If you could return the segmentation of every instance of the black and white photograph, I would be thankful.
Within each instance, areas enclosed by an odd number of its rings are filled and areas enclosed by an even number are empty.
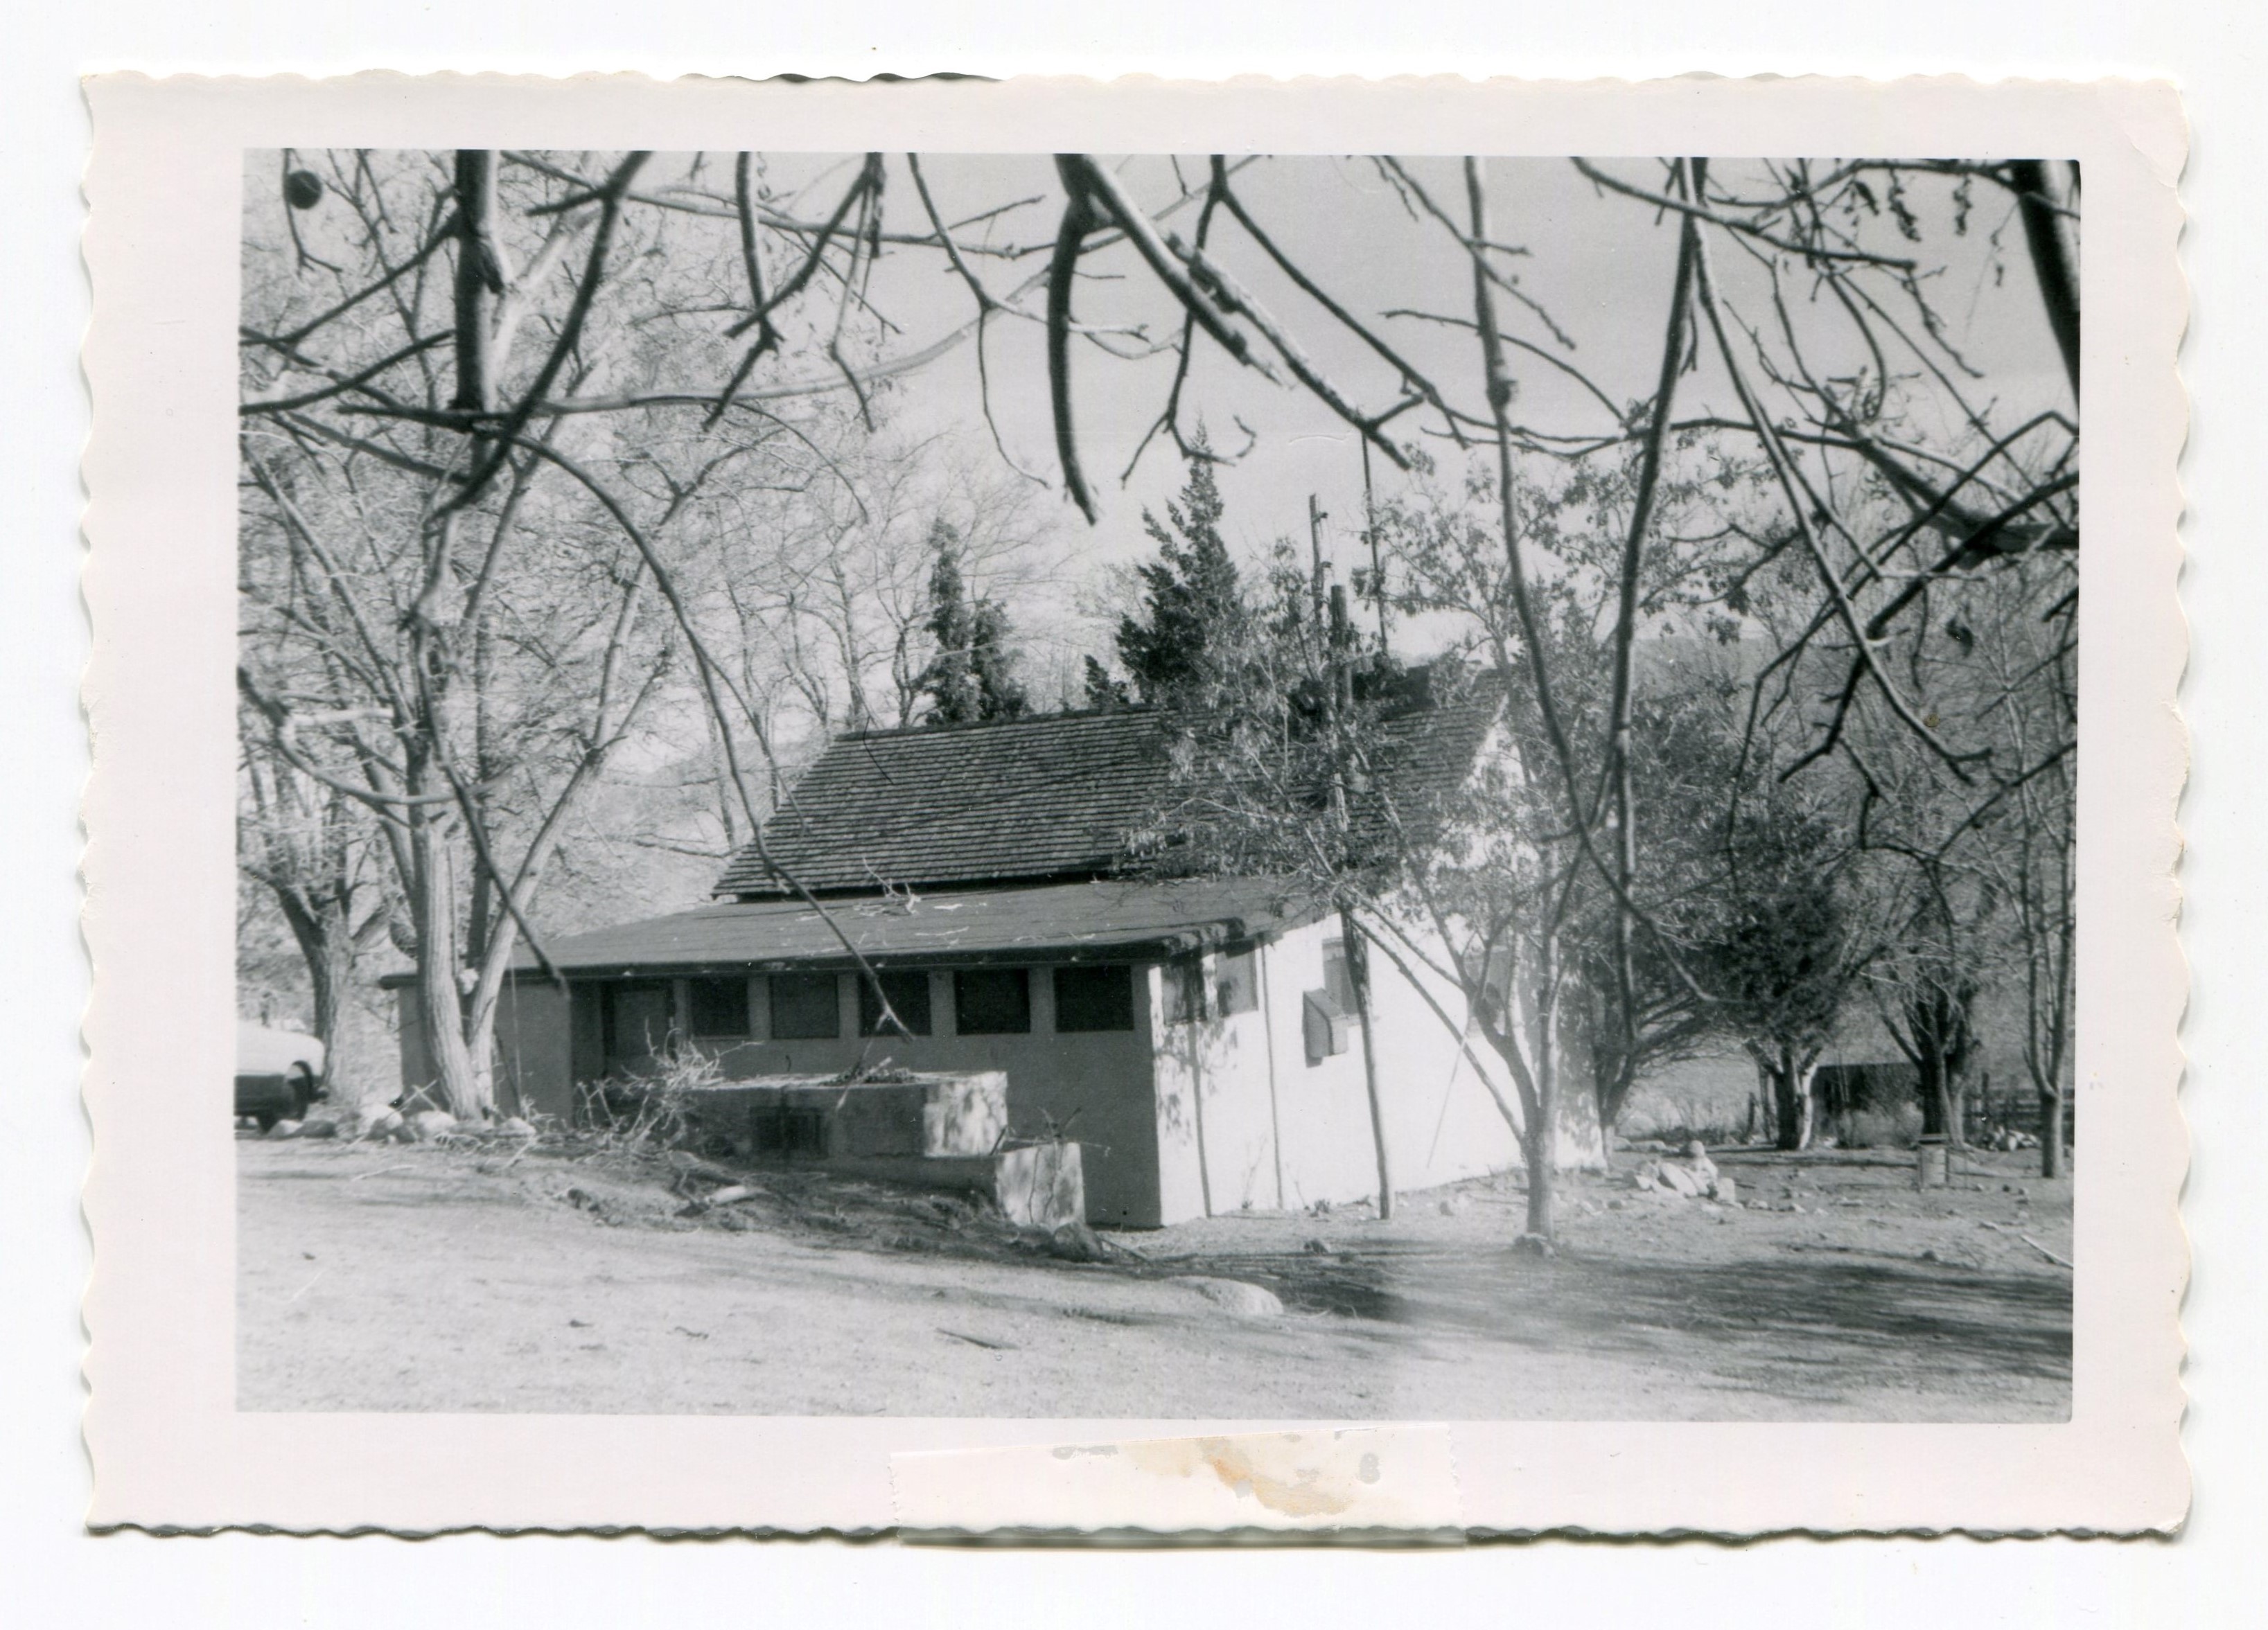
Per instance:
[[[243,152],[236,342],[234,1404],[243,1413],[1449,1421],[2061,1423],[2073,1418],[2075,1193],[2098,1174],[2079,1076],[2080,687],[2081,165],[2064,156],[1559,157],[307,146]]]

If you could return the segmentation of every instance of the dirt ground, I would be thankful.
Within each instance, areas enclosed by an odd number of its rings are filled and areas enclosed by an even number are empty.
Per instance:
[[[758,1198],[687,1218],[663,1164],[620,1155],[265,1140],[244,1134],[239,1150],[239,1402],[246,1410],[959,1415],[1076,1418],[2055,1421],[2069,1413],[2072,1273],[2070,1182],[2039,1179],[2036,1154],[1964,1154],[1952,1188],[1916,1191],[1910,1153],[1712,1151],[1742,1197],[1735,1207],[1649,1195],[1628,1186],[1640,1154],[1617,1154],[1615,1174],[1569,1181],[1556,1259],[1515,1251],[1525,1198],[1509,1178],[1404,1196],[1389,1222],[1364,1205],[1317,1215],[1241,1214],[1109,1238],[1136,1253],[1108,1263],[1065,1262],[967,1202],[793,1171],[757,1174]],[[1185,1281],[1190,1274],[1242,1281],[1280,1296],[1282,1315],[1241,1316]]]

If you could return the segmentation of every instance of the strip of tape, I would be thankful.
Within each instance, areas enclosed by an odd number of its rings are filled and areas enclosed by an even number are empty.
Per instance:
[[[1431,1543],[1461,1543],[1465,1527],[1449,1430],[1445,1425],[1395,1425],[898,1453],[890,1461],[899,1532],[909,1542],[952,1543],[979,1538],[1138,1531],[1157,1534],[1283,1533]]]

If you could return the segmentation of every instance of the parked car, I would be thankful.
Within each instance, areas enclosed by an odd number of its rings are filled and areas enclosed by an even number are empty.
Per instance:
[[[324,1046],[315,1037],[240,1022],[238,1030],[238,1055],[234,1092],[235,1115],[254,1118],[262,1132],[272,1128],[280,1120],[303,1120],[310,1105],[323,1094]]]

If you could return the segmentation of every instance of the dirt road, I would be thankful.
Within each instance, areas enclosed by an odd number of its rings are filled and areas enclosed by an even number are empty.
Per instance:
[[[2069,1410],[2071,1274],[2044,1254],[2071,1255],[2070,1182],[2042,1183],[2021,1156],[1976,1156],[1955,1189],[1914,1192],[1909,1156],[1717,1154],[1748,1203],[1736,1208],[1642,1195],[1598,1178],[1573,1183],[1556,1260],[1513,1251],[1525,1200],[1501,1180],[1408,1197],[1391,1223],[1359,1208],[1321,1216],[1241,1215],[1122,1237],[1147,1260],[1103,1266],[1055,1261],[961,1208],[868,1186],[780,1178],[764,1203],[687,1220],[653,1169],[549,1156],[247,1139],[239,1142],[239,1394],[245,1409],[1301,1419],[2058,1420]],[[1182,1281],[1193,1274],[1244,1280],[1282,1297],[1282,1316],[1241,1318]]]

